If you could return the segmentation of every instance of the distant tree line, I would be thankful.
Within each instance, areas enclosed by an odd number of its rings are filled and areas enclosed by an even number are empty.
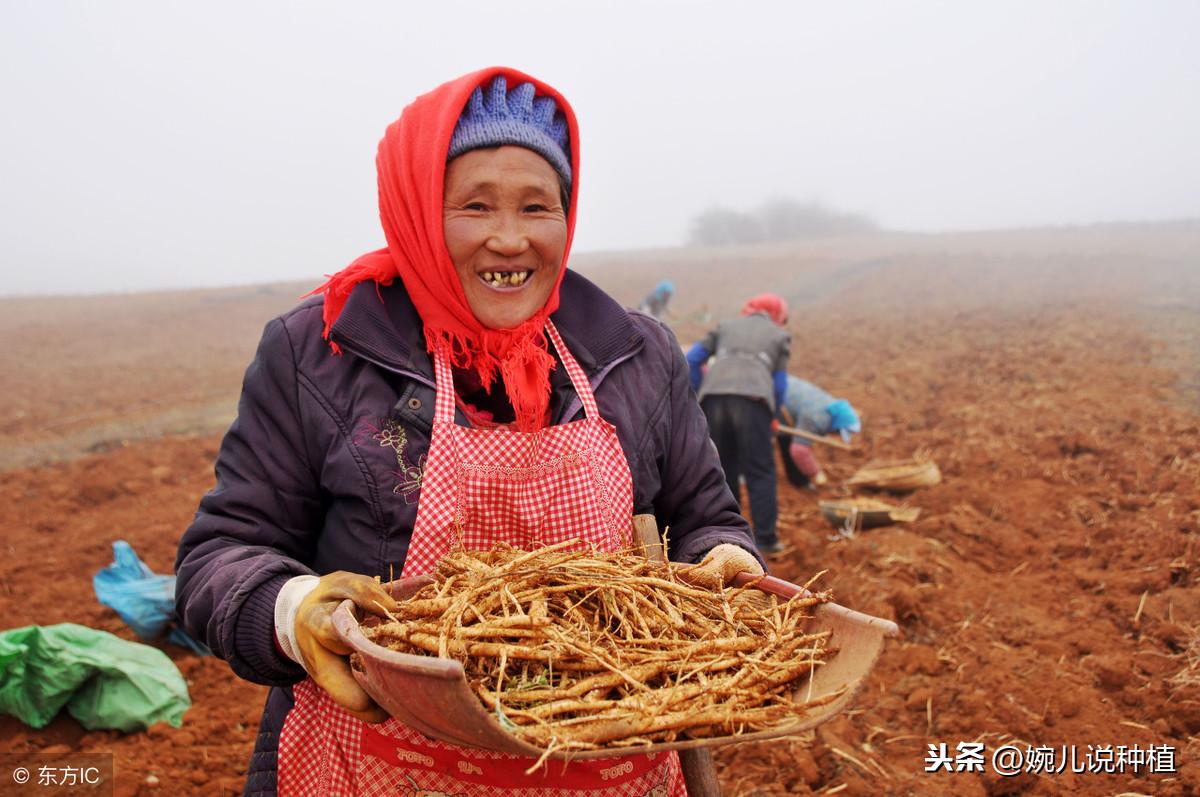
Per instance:
[[[874,232],[879,230],[878,223],[864,215],[833,210],[815,202],[802,202],[787,198],[774,198],[751,212],[736,211],[717,206],[709,208],[693,218],[689,232],[689,245],[716,246],[782,241],[828,236]]]

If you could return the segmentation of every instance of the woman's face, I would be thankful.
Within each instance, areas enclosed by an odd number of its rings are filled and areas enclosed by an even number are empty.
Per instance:
[[[547,161],[532,151],[515,145],[469,151],[448,163],[445,174],[443,215],[445,241],[472,313],[487,329],[510,329],[530,318],[545,305],[557,279],[567,245],[567,221],[560,194],[557,174]]]

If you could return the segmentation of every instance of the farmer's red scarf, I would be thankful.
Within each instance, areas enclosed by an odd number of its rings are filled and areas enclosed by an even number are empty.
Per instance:
[[[380,214],[388,247],[363,255],[312,292],[324,294],[325,339],[355,285],[368,279],[387,286],[399,275],[423,322],[428,351],[446,353],[455,367],[475,369],[487,389],[500,374],[514,411],[516,428],[528,432],[544,426],[549,402],[549,370],[555,366],[543,330],[547,317],[559,307],[559,290],[574,230],[579,168],[579,138],[575,114],[564,98],[554,89],[529,76],[507,67],[493,67],[463,76],[415,99],[387,129],[378,149],[377,162]],[[503,73],[509,87],[532,81],[538,94],[552,97],[567,120],[572,171],[571,197],[567,221],[568,234],[563,267],[544,307],[532,317],[513,329],[493,330],[483,327],[471,311],[444,241],[443,196],[446,155],[456,123],[472,91]]]
[[[746,302],[741,311],[741,315],[750,315],[756,313],[766,313],[776,325],[783,327],[787,324],[788,310],[786,301],[777,295],[764,293],[750,299]]]

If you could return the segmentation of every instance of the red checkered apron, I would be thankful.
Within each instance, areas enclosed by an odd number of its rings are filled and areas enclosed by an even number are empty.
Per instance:
[[[616,550],[631,541],[632,492],[631,475],[614,427],[601,418],[588,381],[551,322],[545,328],[582,402],[585,419],[528,433],[460,427],[454,421],[454,390],[449,363],[435,355],[436,398],[435,417],[416,521],[402,576],[429,573],[452,545],[462,543],[467,549],[488,549],[501,540],[523,548],[575,538],[599,550]],[[296,795],[403,795],[409,797],[492,795],[507,797],[601,794],[622,797],[687,797],[677,754],[670,753],[551,763],[526,776],[533,759],[452,745],[429,738],[393,719],[373,726],[353,718],[309,679],[294,687],[295,703],[280,734],[278,784],[281,797]]]

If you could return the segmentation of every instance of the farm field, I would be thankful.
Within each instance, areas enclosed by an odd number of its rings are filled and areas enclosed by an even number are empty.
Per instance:
[[[883,235],[799,245],[581,255],[574,265],[620,300],[633,305],[662,277],[678,286],[672,326],[686,346],[755,292],[776,291],[791,302],[792,371],[853,402],[864,417],[856,451],[819,450],[832,482],[818,494],[780,483],[781,535],[790,548],[772,572],[801,583],[818,571],[839,604],[897,621],[903,638],[890,641],[853,710],[801,737],[722,748],[716,755],[725,795],[1197,795],[1200,786],[1200,223],[940,235]],[[312,283],[138,295],[0,300],[0,363],[5,401],[0,410],[0,608],[6,628],[73,621],[135,639],[131,631],[93,596],[91,576],[111,561],[111,542],[125,538],[157,572],[171,572],[176,543],[208,487],[222,430],[233,417],[240,378],[266,321],[292,304]],[[115,753],[118,796],[239,794],[266,689],[237,680],[223,662],[164,646],[189,682],[193,703],[180,730],[158,725],[146,733],[87,732],[66,715],[39,732],[0,716],[0,753],[50,748]],[[1080,761],[1100,746],[1167,747],[1174,754],[1173,771],[1025,773],[925,772],[929,745],[946,744],[952,757],[959,742],[1077,749]],[[916,522],[844,535],[823,520],[816,501],[850,494],[840,483],[870,459],[903,459],[919,451],[938,462],[944,481],[903,499],[922,510]]]

